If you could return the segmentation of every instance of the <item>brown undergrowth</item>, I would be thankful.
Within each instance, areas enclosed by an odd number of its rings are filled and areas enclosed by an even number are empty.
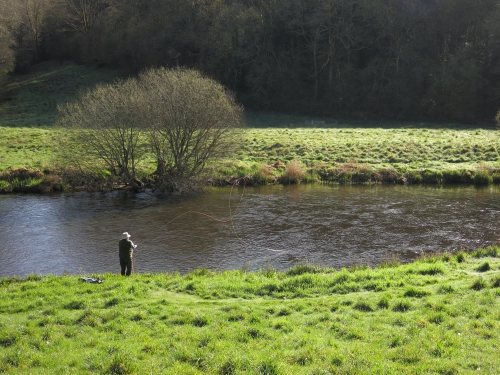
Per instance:
[[[59,175],[49,171],[44,171],[22,168],[12,169],[0,172],[0,193],[20,192],[27,193],[48,193],[63,190],[63,180]]]

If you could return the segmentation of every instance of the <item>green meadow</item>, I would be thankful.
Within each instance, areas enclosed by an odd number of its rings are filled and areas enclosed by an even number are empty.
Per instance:
[[[500,139],[497,129],[491,128],[472,128],[458,125],[406,124],[358,123],[338,122],[331,120],[314,120],[298,117],[285,122],[286,116],[259,114],[250,114],[245,143],[238,153],[238,160],[247,165],[265,164],[274,163],[279,160],[286,162],[297,160],[312,172],[344,171],[348,170],[361,172],[366,171],[375,179],[377,172],[392,171],[399,178],[409,174],[418,175],[418,182],[470,182],[478,171],[483,171],[498,180],[499,175],[495,175],[500,169],[499,157]],[[274,126],[258,127],[262,123],[274,124]],[[328,180],[328,173],[323,173],[321,180]],[[462,175],[462,180],[455,175]],[[432,176],[427,178],[426,173]]]
[[[243,131],[243,142],[224,160],[213,165],[210,172],[214,180],[227,181],[235,177],[245,177],[252,183],[292,182],[375,183],[381,182],[400,183],[466,183],[487,184],[500,182],[500,137],[496,128],[485,126],[469,126],[457,124],[438,124],[411,122],[350,121],[341,119],[319,118],[279,114],[247,112],[247,126]],[[66,133],[56,129],[58,105],[75,99],[79,90],[92,87],[99,82],[110,82],[119,77],[117,72],[89,68],[69,63],[52,63],[43,63],[28,76],[16,77],[0,92],[0,171],[8,181],[8,171],[21,168],[56,173],[70,167],[59,150]],[[155,169],[153,158],[147,158],[140,167],[140,173],[145,177]]]
[[[8,277],[0,279],[0,373],[11,374],[339,374],[498,374],[500,361],[500,247],[494,247],[469,253],[429,255],[409,264],[401,264],[395,259],[389,260],[372,269],[364,266],[335,270],[304,264],[286,271],[264,270],[253,272],[238,270],[222,272],[199,270],[183,275],[169,273],[137,274],[127,278],[116,274],[88,275],[103,280],[102,284],[84,282],[77,276],[46,276]]]

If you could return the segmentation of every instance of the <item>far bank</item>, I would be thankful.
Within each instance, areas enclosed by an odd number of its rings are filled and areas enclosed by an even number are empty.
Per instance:
[[[482,185],[500,182],[500,165],[499,161],[500,139],[496,128],[474,128],[444,125],[440,128],[430,128],[428,124],[407,124],[401,125],[374,123],[355,124],[282,115],[251,113],[248,117],[248,127],[242,130],[243,145],[225,159],[212,164],[205,175],[200,178],[201,186],[220,186],[234,183],[235,179],[244,179],[245,183],[251,185],[282,183],[300,183],[323,182],[339,184],[375,184],[379,183],[402,184],[447,184],[460,183]],[[3,127],[0,152],[0,192],[46,192],[76,189],[98,191],[106,191],[126,187],[96,162],[93,167],[84,169],[65,163],[60,147],[65,135],[63,130],[48,128]],[[138,167],[137,177],[144,185],[139,188],[153,187],[154,158],[146,158]]]

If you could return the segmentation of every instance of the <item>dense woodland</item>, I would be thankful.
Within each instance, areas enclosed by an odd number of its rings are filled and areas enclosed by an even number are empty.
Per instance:
[[[266,110],[292,111],[312,114],[460,122],[492,122],[500,106],[500,0],[152,0],[0,0],[0,70],[4,79],[10,74],[24,74],[39,62],[47,60],[72,60],[86,64],[119,69],[134,74],[148,67],[181,66],[200,70],[238,94],[238,98],[248,107]]]

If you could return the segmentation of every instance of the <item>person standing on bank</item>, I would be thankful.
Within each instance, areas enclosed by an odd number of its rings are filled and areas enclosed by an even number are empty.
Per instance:
[[[137,246],[130,239],[131,235],[127,232],[124,232],[121,237],[119,244],[119,255],[121,271],[121,275],[130,276],[132,269],[132,265],[133,251]]]

